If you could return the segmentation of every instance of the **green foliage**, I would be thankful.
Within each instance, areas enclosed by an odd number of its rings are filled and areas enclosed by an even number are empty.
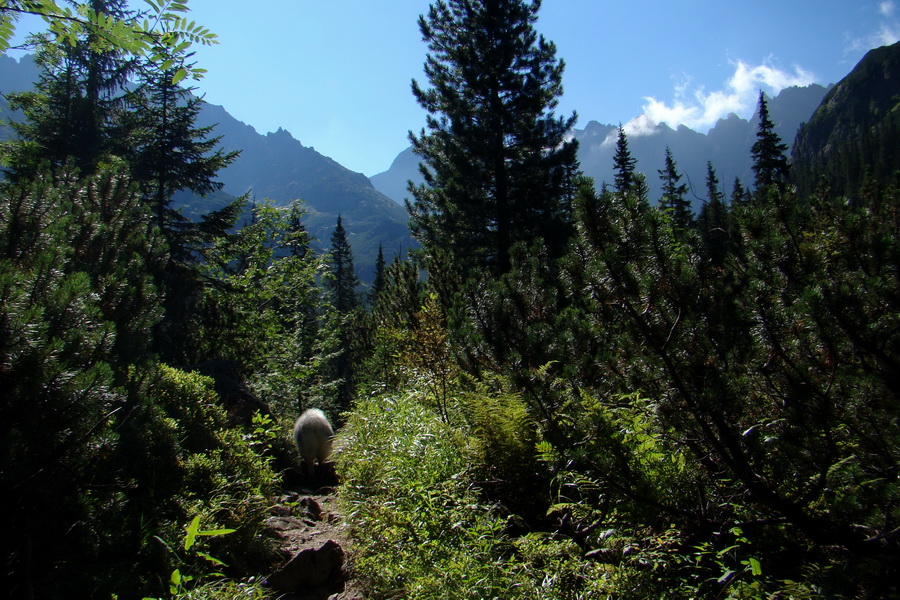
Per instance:
[[[410,374],[402,357],[410,347],[413,328],[421,303],[421,283],[419,279],[419,269],[413,262],[402,260],[398,255],[384,271],[380,292],[371,296],[371,305],[356,348],[362,358],[358,366],[360,389],[382,389],[395,390],[405,388]]]
[[[764,94],[760,92],[758,104],[758,115],[759,121],[756,141],[752,147],[753,164],[752,168],[754,173],[756,190],[758,195],[764,195],[766,191],[773,186],[777,186],[779,190],[783,191],[788,180],[789,168],[787,156],[788,148],[774,131],[774,125],[769,116],[767,105]]]
[[[344,477],[339,495],[354,526],[354,570],[371,583],[371,597],[440,598],[570,598],[585,580],[576,576],[595,570],[591,565],[583,564],[574,551],[558,552],[559,542],[538,537],[516,545],[503,533],[507,521],[497,508],[482,504],[472,488],[467,459],[471,452],[466,436],[448,427],[437,413],[420,404],[412,395],[370,396],[359,401],[342,432],[337,467]],[[559,570],[549,573],[543,569],[552,565]]]
[[[677,165],[672,155],[671,148],[666,148],[664,169],[658,171],[662,185],[662,197],[659,204],[662,209],[670,211],[674,223],[677,228],[685,229],[693,224],[693,217],[690,206],[690,202],[686,197],[688,185],[680,183],[682,176],[677,170]]]
[[[11,592],[42,592],[50,585],[74,595],[105,595],[126,585],[131,590],[154,588],[150,575],[158,559],[152,549],[152,536],[170,537],[165,533],[190,506],[239,531],[222,551],[231,564],[243,566],[266,555],[257,536],[266,494],[271,494],[277,481],[266,461],[257,455],[229,425],[208,381],[163,366],[156,370],[146,352],[152,329],[161,312],[152,281],[153,270],[164,260],[164,248],[136,191],[115,167],[80,182],[68,170],[27,184],[5,184],[0,205],[0,303],[3,307],[0,383],[4,390],[0,413],[3,425],[2,484],[7,492],[9,527],[2,543],[3,560],[9,567]],[[27,547],[40,547],[42,560],[37,563]]]
[[[541,517],[546,503],[549,476],[537,459],[536,445],[539,438],[538,427],[526,403],[507,381],[499,378],[484,377],[482,381],[471,380],[467,382],[472,389],[460,393],[460,410],[469,437],[470,477],[478,483],[484,498],[497,502],[516,517],[533,521]]]
[[[80,182],[68,170],[21,185],[4,184],[0,193],[0,337],[1,437],[0,483],[5,491],[9,528],[3,537],[2,554],[11,574],[10,590],[25,592],[34,583],[23,576],[30,571],[40,578],[48,570],[61,569],[73,582],[84,581],[85,572],[94,572],[86,562],[106,562],[104,537],[119,539],[113,525],[114,515],[128,504],[127,484],[118,455],[122,433],[119,427],[137,400],[128,366],[143,359],[148,333],[160,310],[147,270],[159,256],[158,240],[126,179],[113,169]],[[39,569],[27,549],[32,544],[41,544],[44,560]]]
[[[509,269],[509,252],[516,243],[542,237],[553,255],[561,254],[571,232],[568,208],[571,199],[572,181],[577,169],[576,143],[566,138],[576,117],[560,118],[553,112],[561,95],[563,63],[555,58],[556,48],[533,29],[541,3],[509,0],[493,3],[453,1],[434,3],[419,20],[419,28],[429,48],[425,69],[430,87],[426,89],[413,82],[413,94],[428,114],[427,129],[411,137],[414,151],[422,157],[424,184],[409,189],[416,201],[408,204],[412,230],[430,256],[440,249],[468,276],[487,272],[500,275]]]
[[[817,197],[804,206],[791,193],[769,188],[761,206],[740,205],[731,214],[740,244],[710,264],[697,237],[679,235],[665,214],[644,209],[640,199],[590,196],[578,207],[582,241],[567,277],[581,297],[596,346],[613,349],[583,371],[580,380],[600,401],[569,415],[583,442],[562,449],[562,459],[598,486],[576,502],[609,507],[589,518],[613,520],[617,514],[660,531],[668,522],[701,544],[712,531],[730,531],[730,524],[753,523],[754,560],[779,566],[764,582],[753,579],[735,596],[770,593],[776,581],[791,580],[807,586],[819,583],[801,578],[805,566],[827,572],[831,559],[812,548],[835,545],[859,557],[868,544],[859,533],[859,523],[877,537],[894,527],[883,520],[897,500],[893,486],[880,480],[900,441],[889,413],[896,391],[881,365],[895,361],[894,314],[875,307],[890,305],[897,281],[886,269],[897,222],[878,203],[860,210],[837,198]],[[879,559],[859,558],[865,568],[891,569],[890,550],[874,550]],[[837,589],[879,589],[864,580],[848,577]],[[866,432],[875,421],[882,423],[877,450]],[[781,552],[795,552],[795,565],[775,558]],[[856,494],[865,488],[877,495],[863,502]],[[735,575],[718,581],[712,588],[726,589]],[[615,398],[630,398],[625,413]],[[707,560],[695,566],[715,570]],[[739,561],[728,568],[742,574]],[[879,358],[866,358],[877,346]]]
[[[118,14],[105,7],[98,9],[96,4],[75,4],[71,6],[62,5],[53,0],[10,0],[0,10],[0,53],[6,52],[15,31],[14,23],[20,14],[31,14],[41,16],[49,27],[49,37],[56,46],[76,46],[82,38],[90,39],[92,51],[117,51],[146,59],[152,65],[165,72],[172,54],[183,53],[193,44],[209,45],[218,43],[215,34],[185,17],[188,9],[186,0],[144,0],[151,9],[140,13]],[[199,79],[206,70],[186,65],[172,75],[174,84],[188,76]]]
[[[195,373],[186,373],[163,365],[151,390],[161,412],[160,428],[153,436],[168,439],[155,445],[170,448],[177,468],[160,475],[169,479],[170,498],[193,514],[193,520],[199,518],[212,525],[211,530],[234,529],[234,533],[226,538],[210,540],[216,555],[232,566],[262,568],[270,559],[270,549],[259,537],[269,497],[277,490],[279,480],[271,468],[269,460],[257,453],[241,433],[228,425],[226,413],[216,400],[212,387],[212,381]],[[164,539],[173,539],[170,535],[159,535]]]
[[[450,415],[451,389],[458,374],[458,370],[450,353],[447,332],[443,324],[443,319],[436,295],[428,294],[420,311],[413,317],[412,332],[408,345],[400,359],[401,364],[408,368],[411,379],[418,383],[417,388],[422,391],[427,401],[437,412],[445,423],[450,423]]]
[[[325,309],[316,280],[323,267],[322,261],[312,253],[291,253],[286,251],[298,243],[299,238],[289,225],[290,214],[265,202],[253,207],[253,220],[232,234],[218,238],[206,252],[206,262],[201,269],[204,279],[212,284],[205,285],[193,337],[198,357],[232,359],[242,366],[255,390],[283,414],[293,414],[309,397],[323,393],[318,378],[333,349],[327,348],[328,340],[318,335],[320,320]]]
[[[356,337],[357,333],[365,327],[361,309],[361,304],[357,289],[360,283],[355,270],[352,251],[339,215],[331,240],[331,248],[327,258],[328,269],[323,279],[325,288],[328,290],[336,321],[337,346],[329,361],[330,377],[335,383],[336,396],[334,400],[339,411],[345,410],[350,406],[354,389],[357,383],[357,357],[354,351],[358,341]]]
[[[633,190],[636,182],[635,177],[636,160],[632,156],[628,146],[627,136],[621,123],[618,128],[617,137],[616,150],[614,156],[614,188],[617,193],[624,194]]]
[[[143,75],[138,88],[125,96],[129,109],[120,119],[122,128],[133,133],[125,139],[118,139],[114,152],[128,159],[135,180],[139,183],[146,200],[153,208],[157,224],[162,229],[177,260],[184,262],[191,259],[191,237],[198,237],[197,224],[193,224],[170,206],[176,192],[186,191],[203,197],[221,189],[223,185],[215,181],[216,173],[236,159],[240,152],[225,152],[219,147],[220,137],[211,137],[214,126],[196,127],[195,123],[203,102],[188,89],[171,82],[172,69]]]
[[[157,538],[167,549],[179,564],[172,572],[169,578],[169,589],[170,597],[174,598],[191,597],[188,591],[197,584],[191,583],[203,577],[225,577],[221,572],[197,573],[195,564],[191,564],[191,559],[202,559],[209,566],[216,568],[226,566],[223,562],[202,551],[199,547],[195,547],[198,537],[205,536],[217,536],[226,535],[235,531],[231,529],[199,530],[200,516],[198,515],[190,522],[186,528],[183,545],[183,550],[186,554],[182,557],[179,552],[160,538]]]

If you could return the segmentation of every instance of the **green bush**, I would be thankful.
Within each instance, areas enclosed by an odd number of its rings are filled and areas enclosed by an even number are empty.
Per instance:
[[[354,568],[359,576],[370,583],[371,598],[402,597],[412,599],[449,598],[576,598],[597,566],[588,564],[569,546],[562,552],[558,540],[539,536],[516,542],[506,532],[509,515],[497,505],[486,504],[475,481],[484,468],[472,465],[472,459],[483,455],[491,436],[498,437],[502,432],[483,429],[452,429],[435,409],[424,406],[413,392],[402,395],[374,396],[360,400],[344,427],[336,456],[343,479],[339,494],[349,520],[354,526]],[[496,400],[500,406],[513,401],[508,397]],[[521,451],[513,444],[500,452]],[[511,426],[511,421],[497,426]]]
[[[155,397],[178,440],[178,476],[181,481],[175,497],[189,516],[200,515],[207,529],[225,528],[234,529],[234,534],[209,540],[215,554],[233,568],[264,568],[271,558],[269,546],[259,536],[268,505],[267,498],[277,492],[279,481],[267,459],[256,453],[241,432],[228,427],[226,411],[218,404],[211,380],[196,373],[187,373],[161,364],[158,378],[153,387]]]

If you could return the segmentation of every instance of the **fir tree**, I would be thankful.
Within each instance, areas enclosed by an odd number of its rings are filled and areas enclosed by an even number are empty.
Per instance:
[[[677,165],[672,155],[671,149],[667,147],[665,151],[665,157],[664,168],[658,171],[662,185],[662,196],[660,200],[660,207],[670,212],[675,226],[681,229],[686,229],[692,224],[693,220],[689,201],[686,197],[688,185],[680,183],[682,176],[677,169]]]
[[[166,235],[176,259],[186,261],[189,257],[188,240],[198,233],[195,226],[170,206],[176,192],[186,191],[198,196],[205,196],[222,188],[223,184],[214,180],[218,171],[232,163],[240,155],[238,151],[226,152],[220,147],[221,136],[210,137],[214,126],[196,127],[196,121],[203,103],[191,90],[172,82],[178,67],[174,65],[170,70],[147,73],[143,86],[130,96],[132,110],[129,120],[137,134],[129,142],[130,148],[122,148],[120,153],[130,159],[135,179],[140,183],[146,199],[152,207],[159,226]]]
[[[306,212],[299,201],[296,200],[291,203],[287,221],[288,227],[287,238],[285,244],[288,248],[291,255],[303,259],[311,252],[309,234],[303,220],[306,215]]]
[[[744,186],[739,177],[736,177],[732,187],[731,202],[731,206],[734,207],[744,204],[748,201],[749,191]]]
[[[764,94],[760,91],[758,106],[759,121],[757,135],[757,141],[752,145],[753,169],[755,180],[756,194],[760,195],[770,188],[776,185],[779,190],[783,190],[787,181],[789,168],[786,153],[788,148],[774,131],[774,125],[770,118]]]
[[[621,194],[625,194],[633,190],[635,185],[635,175],[636,159],[633,158],[628,147],[627,137],[623,127],[620,123],[618,131],[615,154],[613,159],[614,179],[614,188],[617,193]]]
[[[134,71],[134,61],[120,49],[98,43],[98,33],[89,30],[88,34],[78,37],[72,44],[56,44],[46,41],[39,48],[36,61],[42,72],[33,91],[14,95],[11,107],[23,110],[26,120],[13,126],[20,140],[12,150],[10,174],[13,179],[31,176],[48,163],[53,167],[61,167],[71,158],[84,175],[91,174],[101,160],[111,154],[115,139],[127,138],[129,133],[120,126],[125,86]],[[130,14],[124,0],[92,0],[89,4],[91,9],[118,19],[127,19]]]
[[[347,314],[359,306],[359,301],[356,290],[360,283],[355,271],[352,250],[347,240],[346,232],[342,224],[342,218],[339,214],[331,239],[330,260],[330,270],[331,278],[326,281],[331,292],[333,305],[340,314]]]
[[[211,137],[213,127],[196,127],[196,121],[203,102],[174,81],[175,75],[184,66],[185,56],[173,56],[174,65],[168,70],[146,70],[141,72],[141,85],[127,97],[132,110],[122,120],[124,128],[135,133],[129,137],[117,139],[116,153],[128,160],[145,200],[152,210],[156,224],[163,233],[170,249],[170,260],[158,281],[165,294],[166,315],[158,330],[157,349],[167,361],[184,361],[189,356],[198,361],[204,357],[194,355],[198,337],[192,332],[207,281],[198,273],[205,250],[217,239],[228,235],[243,208],[242,198],[195,221],[190,220],[172,207],[173,198],[179,191],[202,197],[223,187],[215,178],[219,170],[227,166],[238,156],[239,152],[226,152],[220,148],[220,137]],[[170,353],[179,348],[180,356]]]
[[[331,376],[336,387],[336,395],[335,402],[340,410],[348,409],[352,399],[357,377],[357,349],[366,344],[359,339],[365,328],[358,310],[360,303],[356,290],[360,283],[355,272],[352,251],[347,239],[341,216],[338,216],[337,223],[331,238],[329,276],[325,281],[330,292],[332,305],[336,313],[337,349],[331,361]]]
[[[508,271],[510,249],[515,243],[541,237],[558,256],[570,234],[570,207],[573,177],[577,169],[576,143],[566,137],[576,117],[558,118],[553,114],[562,91],[563,61],[555,59],[556,47],[534,31],[540,0],[438,0],[418,22],[429,51],[424,68],[431,87],[426,89],[413,81],[413,92],[420,105],[428,111],[427,130],[410,135],[414,150],[423,158],[424,185],[410,187],[414,202],[408,204],[413,232],[429,253],[438,248],[448,252],[465,272],[476,272],[487,266],[494,275]]]
[[[378,298],[383,291],[385,286],[385,262],[382,244],[379,244],[379,248],[375,266],[375,274],[369,298],[369,302],[370,306],[374,306]]]
[[[719,189],[720,183],[715,171],[711,162],[707,162],[707,174],[706,178],[707,200],[702,207],[698,220],[698,226],[707,256],[714,265],[720,267],[724,265],[725,256],[728,250],[728,244],[730,228],[728,210],[725,204],[724,193]]]

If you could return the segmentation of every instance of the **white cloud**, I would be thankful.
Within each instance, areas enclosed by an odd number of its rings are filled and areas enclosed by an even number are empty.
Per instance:
[[[896,4],[891,0],[887,0],[879,3],[878,8],[878,13],[882,19],[879,25],[878,30],[864,37],[852,38],[844,51],[850,53],[858,53],[865,52],[873,48],[893,44],[900,40],[900,21],[896,17]]]
[[[653,135],[658,132],[659,123],[651,120],[643,114],[622,126],[627,137],[630,138]],[[601,147],[605,147],[616,144],[618,137],[618,129],[613,129],[601,143]]]
[[[871,47],[876,47],[894,44],[895,43],[900,40],[900,25],[896,22],[889,23],[882,23],[878,33],[873,36],[875,42]]]
[[[626,126],[627,133],[629,125],[639,132],[650,132],[652,126],[664,123],[673,128],[683,125],[698,131],[706,131],[720,119],[734,113],[746,118],[753,114],[761,88],[772,96],[789,86],[805,86],[815,82],[815,75],[797,66],[791,73],[766,63],[755,66],[740,61],[734,64],[735,72],[724,84],[724,89],[707,92],[705,88],[699,87],[691,92],[686,85],[676,86],[674,102],[670,103],[646,96],[642,115]]]

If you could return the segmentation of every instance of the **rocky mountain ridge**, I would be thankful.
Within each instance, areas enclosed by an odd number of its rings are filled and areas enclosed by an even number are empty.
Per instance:
[[[287,206],[294,200],[301,200],[308,212],[306,228],[315,239],[314,246],[320,251],[329,249],[331,235],[340,214],[351,245],[358,274],[364,282],[372,280],[379,245],[383,246],[386,256],[403,255],[415,244],[408,232],[406,210],[376,190],[365,175],[351,171],[333,160],[304,145],[283,128],[264,135],[230,115],[224,107],[204,102],[196,126],[216,125],[212,135],[222,136],[221,145],[225,151],[240,150],[242,155],[233,163],[219,172],[216,179],[224,184],[223,190],[201,199],[185,194],[176,197],[176,203],[191,217],[222,207],[236,197],[246,193],[255,201],[271,200],[276,206]],[[29,90],[39,75],[32,56],[27,55],[18,60],[3,54],[0,58],[0,93],[4,94]],[[0,95],[0,118],[22,118],[9,112],[6,99]],[[9,138],[10,130],[0,126],[0,140]]]
[[[755,140],[758,119],[755,114],[749,121],[732,114],[721,120],[705,134],[680,125],[676,130],[663,123],[628,136],[629,150],[637,161],[637,170],[646,174],[652,201],[660,196],[660,181],[657,170],[663,168],[666,147],[671,148],[679,169],[690,187],[694,208],[698,210],[706,196],[705,182],[707,161],[711,161],[726,194],[730,194],[736,176],[746,185],[753,182],[751,148]],[[583,173],[593,178],[599,189],[604,182],[613,183],[613,157],[618,126],[589,121],[583,129],[575,129],[572,134],[579,142],[578,156]],[[773,98],[767,100],[771,118],[780,137],[790,145],[802,123],[809,120],[829,88],[814,84],[807,87],[786,88]],[[418,169],[419,158],[408,148],[397,156],[389,169],[370,178],[376,189],[401,204],[408,195],[407,181],[422,182]]]

